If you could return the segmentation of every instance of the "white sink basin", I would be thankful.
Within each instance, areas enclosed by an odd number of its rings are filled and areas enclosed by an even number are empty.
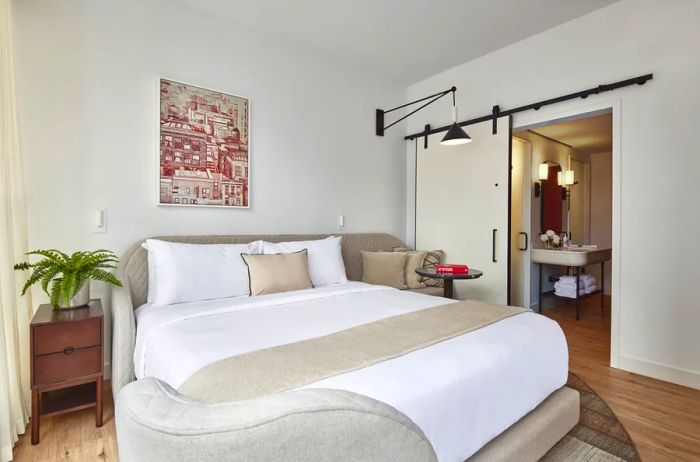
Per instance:
[[[578,267],[600,263],[611,259],[611,248],[589,249],[577,248],[579,249],[531,249],[531,262],[536,263],[565,266]]]

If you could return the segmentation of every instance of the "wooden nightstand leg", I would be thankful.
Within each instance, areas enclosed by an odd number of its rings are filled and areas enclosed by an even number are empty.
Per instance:
[[[38,389],[32,386],[32,400],[31,423],[31,444],[35,445],[39,443],[40,422],[40,393]]]
[[[103,424],[103,376],[99,376],[96,382],[96,426],[100,428]]]

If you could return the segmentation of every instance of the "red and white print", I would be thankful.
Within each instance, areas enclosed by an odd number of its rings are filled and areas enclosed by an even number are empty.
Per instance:
[[[160,204],[167,205],[249,207],[249,103],[248,99],[173,81],[160,79]]]

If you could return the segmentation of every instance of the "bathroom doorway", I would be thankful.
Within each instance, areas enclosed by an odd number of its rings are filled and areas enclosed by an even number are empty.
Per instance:
[[[512,233],[511,299],[517,304],[528,307],[563,324],[578,326],[572,332],[581,332],[582,326],[594,330],[602,348],[614,366],[615,360],[610,348],[613,286],[613,218],[613,108],[540,122],[514,129],[513,141],[511,213]]]

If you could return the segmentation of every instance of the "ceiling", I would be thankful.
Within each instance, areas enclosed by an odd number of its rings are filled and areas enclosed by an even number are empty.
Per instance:
[[[582,119],[566,121],[529,130],[571,146],[581,152],[589,154],[608,152],[612,150],[612,113],[607,113]]]
[[[365,70],[407,85],[476,58],[610,4],[617,0],[395,0],[293,0],[180,0],[193,7],[226,18],[233,23],[288,42],[329,55]]]

